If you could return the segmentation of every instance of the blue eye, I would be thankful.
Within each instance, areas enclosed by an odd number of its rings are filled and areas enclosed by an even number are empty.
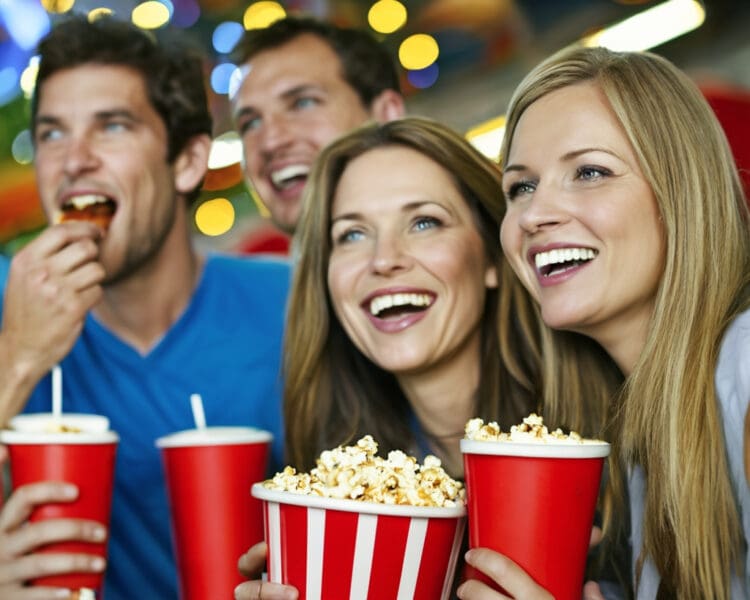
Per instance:
[[[602,167],[590,166],[582,166],[577,169],[576,174],[576,178],[586,181],[594,181],[611,175],[611,170]]]
[[[61,129],[57,128],[46,128],[44,129],[38,129],[36,135],[36,139],[37,143],[42,142],[52,141],[59,140],[63,135]]]
[[[529,180],[522,180],[511,184],[505,192],[506,201],[509,202],[515,200],[520,194],[530,194],[534,192],[536,188],[537,183]]]
[[[238,128],[240,135],[243,135],[249,131],[258,129],[261,124],[261,118],[258,116],[250,118],[243,119],[238,122]]]
[[[105,123],[103,127],[105,131],[112,132],[116,132],[125,131],[129,128],[126,124],[120,121],[110,121]]]
[[[334,241],[336,245],[350,243],[355,242],[360,240],[364,237],[364,233],[357,229],[349,229],[335,237]]]
[[[316,106],[320,103],[318,99],[310,96],[304,96],[298,98],[294,100],[293,107],[296,109],[304,109]]]
[[[414,222],[413,226],[415,230],[420,231],[426,230],[438,227],[442,224],[440,220],[434,217],[418,217]]]

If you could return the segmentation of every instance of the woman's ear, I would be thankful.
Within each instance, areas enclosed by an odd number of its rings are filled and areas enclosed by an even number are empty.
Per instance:
[[[205,134],[192,137],[174,161],[174,169],[175,187],[178,193],[187,194],[196,188],[201,182],[205,176],[208,168],[208,159],[212,141],[210,136]]]

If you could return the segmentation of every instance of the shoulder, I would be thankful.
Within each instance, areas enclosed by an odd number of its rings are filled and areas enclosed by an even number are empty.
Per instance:
[[[725,402],[728,398],[733,398],[741,404],[742,415],[746,411],[750,400],[750,309],[738,315],[728,327],[722,340],[716,372],[716,386],[720,401]]]

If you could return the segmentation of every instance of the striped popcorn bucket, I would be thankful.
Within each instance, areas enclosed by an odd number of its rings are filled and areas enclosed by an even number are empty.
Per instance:
[[[268,546],[268,579],[272,582],[292,585],[300,591],[300,600],[408,600],[444,600],[450,597],[465,524],[465,506],[443,508],[387,505],[353,500],[325,498],[266,489],[262,484],[254,484],[251,495],[263,500],[265,535]]]

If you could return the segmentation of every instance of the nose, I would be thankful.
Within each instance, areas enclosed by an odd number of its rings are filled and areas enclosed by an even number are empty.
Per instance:
[[[373,254],[371,260],[371,269],[374,274],[382,275],[386,276],[406,270],[410,267],[412,261],[405,247],[405,243],[394,235],[387,234],[378,236],[373,246]]]
[[[282,115],[274,114],[265,116],[259,143],[260,150],[267,155],[272,154],[279,149],[289,144],[292,139],[292,128],[286,118]]]
[[[567,219],[561,200],[561,192],[540,182],[530,197],[520,201],[517,207],[511,208],[508,212],[518,212],[518,224],[526,233],[535,233],[542,230],[553,228],[562,223]]]
[[[64,166],[65,174],[70,177],[74,177],[86,172],[96,169],[100,164],[100,160],[91,143],[85,136],[71,138],[71,142],[67,145]]]

